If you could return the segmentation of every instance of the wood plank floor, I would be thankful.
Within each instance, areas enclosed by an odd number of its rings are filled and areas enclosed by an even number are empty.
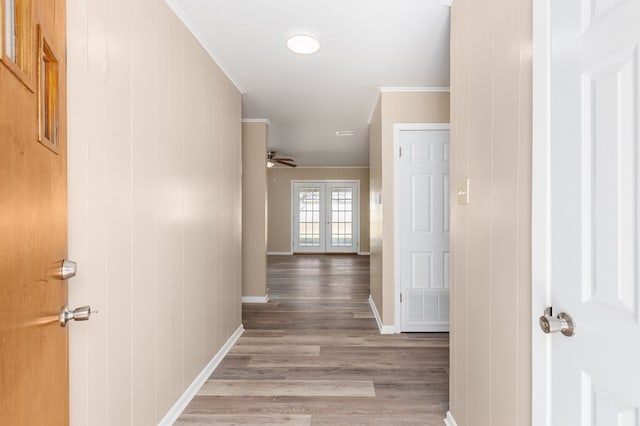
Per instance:
[[[365,256],[270,256],[268,273],[270,302],[266,304],[244,304],[243,321],[246,331],[181,416],[176,425],[403,425],[442,426],[448,403],[448,373],[449,346],[447,333],[412,333],[396,335],[380,335],[369,305],[369,258]]]

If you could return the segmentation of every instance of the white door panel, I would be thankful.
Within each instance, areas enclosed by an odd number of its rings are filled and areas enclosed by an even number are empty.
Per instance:
[[[448,331],[449,262],[449,131],[440,129],[424,130],[415,130],[400,130],[397,134],[399,157],[397,163],[398,189],[398,256],[400,291],[403,299],[399,305],[401,331]]]
[[[571,0],[550,3],[550,124],[548,201],[549,205],[549,257],[545,267],[549,272],[549,297],[555,314],[565,312],[572,316],[576,326],[576,334],[568,338],[559,333],[546,338],[547,348],[533,348],[551,354],[546,372],[552,372],[549,389],[533,388],[549,394],[549,425],[640,426],[640,334],[639,229],[640,195],[638,134],[640,91],[639,55],[640,31],[640,0]]]

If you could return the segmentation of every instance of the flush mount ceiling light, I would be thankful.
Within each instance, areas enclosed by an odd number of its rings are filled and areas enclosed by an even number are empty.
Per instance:
[[[287,41],[287,47],[292,51],[299,54],[306,55],[312,54],[317,52],[320,48],[320,44],[318,40],[315,36],[307,34],[297,34],[290,37]]]
[[[339,136],[352,136],[356,134],[358,132],[354,130],[345,130],[343,131],[336,131],[336,135]]]

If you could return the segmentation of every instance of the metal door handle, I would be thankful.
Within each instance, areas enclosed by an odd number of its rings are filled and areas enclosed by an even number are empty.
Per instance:
[[[575,334],[575,325],[571,316],[563,312],[554,317],[553,318],[551,307],[545,309],[545,314],[539,318],[539,324],[542,330],[546,334],[551,334],[561,332],[565,336],[569,337]]]
[[[70,311],[67,305],[62,307],[59,317],[61,327],[65,327],[70,320],[79,321],[85,321],[89,319],[92,312],[90,306],[82,306]]]

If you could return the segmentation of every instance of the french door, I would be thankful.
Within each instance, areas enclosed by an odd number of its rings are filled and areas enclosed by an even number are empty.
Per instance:
[[[317,253],[334,252],[357,253],[359,249],[359,182],[355,181],[316,181],[312,182],[293,182],[292,193],[292,219],[293,253]]]

